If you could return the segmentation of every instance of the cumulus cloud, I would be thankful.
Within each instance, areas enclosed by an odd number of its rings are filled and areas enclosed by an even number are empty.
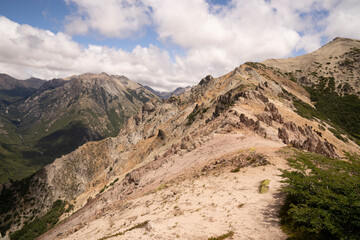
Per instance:
[[[359,15],[360,9],[360,1],[354,0],[349,0],[345,1],[340,1],[333,9],[329,14],[329,16],[324,20],[324,24],[326,27],[324,33],[328,36],[332,38],[340,36],[343,37],[355,38],[360,39],[360,13]]]
[[[0,69],[17,77],[35,76],[45,78],[61,77],[86,72],[103,72],[124,75],[135,81],[160,89],[173,89],[178,86],[195,85],[201,78],[208,74],[219,76],[228,72],[245,61],[259,61],[269,58],[287,57],[295,50],[313,51],[320,47],[324,38],[330,40],[336,36],[360,38],[359,23],[360,2],[356,0],[308,0],[298,1],[276,0],[232,0],[226,5],[215,5],[203,0],[109,0],[100,2],[95,0],[64,0],[69,4],[76,4],[77,10],[66,18],[65,33],[55,33],[25,25],[20,25],[4,17],[0,17]],[[72,40],[71,35],[95,33],[106,37],[127,38],[143,34],[143,27],[152,27],[158,36],[156,45],[137,46],[131,51],[94,45],[82,46]],[[165,48],[168,42],[172,46],[178,46],[185,50],[183,54],[170,56],[171,47]]]
[[[75,35],[85,35],[91,30],[101,34],[107,37],[111,37],[126,38],[136,33],[151,22],[147,14],[147,7],[139,0],[108,0],[104,1],[92,0],[64,0],[68,4],[74,3],[77,7],[77,10],[71,15],[66,18],[65,30],[68,34]]]
[[[152,45],[146,48],[139,46],[135,47],[131,52],[124,51],[120,49],[109,48],[105,46],[90,45],[86,47],[80,45],[73,41],[69,36],[62,33],[55,34],[49,31],[34,28],[28,25],[20,25],[4,17],[0,17],[0,33],[2,37],[0,40],[0,70],[13,76],[19,78],[26,78],[32,76],[47,79],[58,77],[66,77],[70,75],[91,72],[97,73],[102,72],[106,72],[110,74],[120,74],[128,77],[133,80],[156,87],[159,89],[172,89],[176,87],[181,83],[183,85],[190,84],[196,81],[194,76],[189,77],[186,72],[180,69],[172,62],[169,53]]]

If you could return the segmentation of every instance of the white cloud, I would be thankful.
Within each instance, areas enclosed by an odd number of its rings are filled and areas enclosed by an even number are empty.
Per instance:
[[[134,48],[132,52],[127,52],[120,49],[109,48],[105,46],[100,46],[90,45],[86,47],[81,46],[75,42],[68,36],[62,33],[55,34],[51,32],[15,23],[4,17],[0,17],[0,33],[2,37],[0,40],[0,71],[11,75],[18,78],[27,78],[31,76],[47,79],[58,77],[65,77],[75,74],[80,74],[86,72],[92,72],[96,73],[105,72],[112,74],[124,75],[133,80],[159,88],[166,89],[172,89],[177,87],[180,82],[184,86],[197,81],[194,76],[188,76],[187,73],[177,68],[176,64],[172,63],[169,54],[165,51],[151,45],[146,48],[138,46]]]
[[[65,0],[67,4],[73,3],[76,4],[78,8],[76,12],[67,17],[67,23],[65,27],[66,32],[72,35],[83,35],[87,33],[91,30],[101,34],[107,37],[113,37],[124,38],[129,37],[140,30],[146,25],[151,24],[147,13],[147,9],[140,0],[108,0],[104,1],[92,0]]]
[[[214,10],[208,3],[202,0],[184,0],[180,1],[162,0],[144,0],[145,3],[151,6],[153,10],[152,17],[161,41],[169,40],[187,50],[187,56],[181,59],[182,65],[187,67],[188,71],[194,73],[199,72],[203,75],[210,73],[218,76],[225,73],[241,63],[248,60],[261,60],[272,57],[285,57],[293,50],[299,41],[300,37],[296,31],[279,21],[277,14],[273,10],[271,5],[263,1],[232,1],[229,6],[218,7]]]
[[[135,81],[155,87],[170,90],[176,87],[196,84],[203,77],[208,74],[219,76],[228,72],[245,61],[259,61],[269,58],[287,57],[295,50],[313,51],[320,47],[322,38],[327,37],[331,39],[337,36],[360,38],[360,14],[360,2],[356,0],[307,0],[299,1],[277,0],[233,0],[227,5],[210,5],[204,0],[109,0],[100,2],[95,0],[64,0],[68,3],[77,4],[77,10],[67,17],[65,29],[67,33],[55,33],[15,23],[4,17],[0,17],[0,71],[22,78],[32,76],[47,78],[60,77],[87,72],[103,72],[124,75]],[[68,34],[99,34],[106,37],[125,38],[141,35],[143,28],[150,26],[155,30],[161,43],[179,46],[184,49],[184,54],[171,57],[168,51],[150,44],[146,46],[137,46],[130,52],[119,49],[93,45],[82,46],[75,42]]]
[[[325,34],[332,38],[339,37],[343,37],[356,38],[360,39],[360,1],[356,0],[343,0],[345,1],[340,1],[338,5],[336,5],[324,22],[324,25],[326,25]]]

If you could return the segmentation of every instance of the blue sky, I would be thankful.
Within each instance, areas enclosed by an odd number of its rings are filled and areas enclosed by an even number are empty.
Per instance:
[[[49,30],[56,33],[64,31],[65,16],[70,15],[72,11],[75,11],[78,7],[74,4],[68,4],[64,1],[60,0],[0,0],[0,15],[4,16],[20,24],[27,24],[37,28]],[[73,36],[73,40],[81,44],[85,45],[89,44],[104,45],[111,47],[120,47],[126,50],[130,51],[138,44],[145,45],[150,42],[154,43],[156,40],[155,34],[150,29],[144,38],[131,39],[126,39],[108,38],[98,35],[92,35],[80,36],[82,35]]]
[[[86,72],[107,72],[111,74],[125,75],[131,79],[164,90],[170,90],[177,87],[196,84],[203,76],[210,74],[217,76],[225,74],[245,61],[261,61],[268,58],[281,58],[303,54],[316,50],[322,45],[337,36],[355,38],[360,38],[360,0],[306,0],[302,1],[280,0],[134,0],[108,0],[104,1],[92,0],[0,0],[0,71],[23,79],[32,76],[48,79]]]
[[[76,4],[72,3],[68,4],[62,0],[0,0],[0,15],[4,16],[20,24],[27,24],[37,28],[45,29],[54,32],[64,31],[65,16],[68,16],[78,8]],[[73,36],[73,40],[81,44],[86,45],[90,44],[101,45],[112,47],[121,48],[130,52],[136,45],[148,46],[150,43],[154,45],[162,45],[157,39],[156,32],[151,28],[147,28],[145,36],[134,36],[128,39],[110,38],[95,34],[83,36],[84,35],[77,35]],[[208,0],[207,2],[211,4],[225,5],[231,1],[229,0]],[[171,50],[173,47],[175,52],[182,52],[181,48],[174,46],[170,46]],[[162,47],[168,48],[167,44]]]

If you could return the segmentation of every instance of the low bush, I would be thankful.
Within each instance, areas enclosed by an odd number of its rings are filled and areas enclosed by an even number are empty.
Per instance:
[[[300,152],[296,152],[294,156],[288,160],[288,164],[293,170],[282,170],[283,182],[287,184],[283,186],[282,191],[287,194],[285,203],[280,212],[281,221],[284,231],[289,234],[289,239],[360,239],[360,173],[360,156],[347,154],[347,160],[333,159],[326,157],[309,153]]]

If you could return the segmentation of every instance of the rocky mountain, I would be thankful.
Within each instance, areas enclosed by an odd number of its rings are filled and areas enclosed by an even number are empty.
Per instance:
[[[336,86],[346,83],[348,78],[322,76],[317,72],[317,78],[309,77],[308,69],[297,61],[306,56],[258,63],[247,62],[220,78],[205,77],[194,87],[178,96],[173,96],[162,102],[150,100],[132,117],[127,120],[117,136],[94,142],[88,142],[67,155],[61,156],[31,177],[15,183],[1,186],[0,205],[1,232],[14,239],[22,237],[33,238],[42,234],[38,239],[201,239],[223,239],[231,236],[236,239],[286,239],[286,234],[281,230],[278,212],[285,197],[278,192],[281,187],[280,169],[288,169],[286,161],[296,149],[325,156],[330,159],[343,158],[346,152],[360,154],[358,134],[350,128],[358,123],[358,118],[354,118],[360,106],[359,99],[355,92],[345,92]],[[315,60],[324,66],[330,57],[327,53],[337,52],[339,58],[357,50],[358,41],[345,39],[337,39],[308,56],[324,56]],[[356,71],[352,68],[344,68],[341,76],[349,76]],[[54,228],[50,229],[59,219],[61,221]],[[329,102],[330,97],[338,102]],[[356,55],[352,61],[358,61]],[[314,64],[309,60],[305,64]]]
[[[137,112],[142,107],[144,103],[152,99],[158,100],[158,97],[139,85],[122,76],[111,76],[104,74],[85,74],[64,79],[54,79],[46,82],[34,79],[24,81],[14,80],[10,77],[3,77],[2,86],[8,92],[13,91],[18,99],[12,102],[7,101],[1,108],[0,140],[1,144],[0,151],[2,155],[1,166],[1,182],[5,181],[9,177],[13,179],[20,179],[29,175],[41,167],[51,162],[56,158],[73,151],[79,146],[89,141],[98,140],[111,136],[116,136],[126,120]]]
[[[179,87],[177,88],[173,91],[165,92],[157,91],[148,86],[143,86],[150,91],[155,94],[162,99],[167,99],[174,95],[174,96],[178,96],[182,94],[187,91],[190,91],[191,87],[190,86],[183,88],[184,87]]]
[[[284,74],[288,75],[293,80],[297,79],[301,85],[308,86],[321,83],[325,79],[330,79],[330,85],[328,84],[336,93],[342,94],[355,94],[360,96],[360,65],[359,61],[360,55],[360,40],[341,38],[335,38],[332,42],[328,43],[318,50],[312,53],[288,59],[272,59],[264,61],[263,64],[279,69]]]

